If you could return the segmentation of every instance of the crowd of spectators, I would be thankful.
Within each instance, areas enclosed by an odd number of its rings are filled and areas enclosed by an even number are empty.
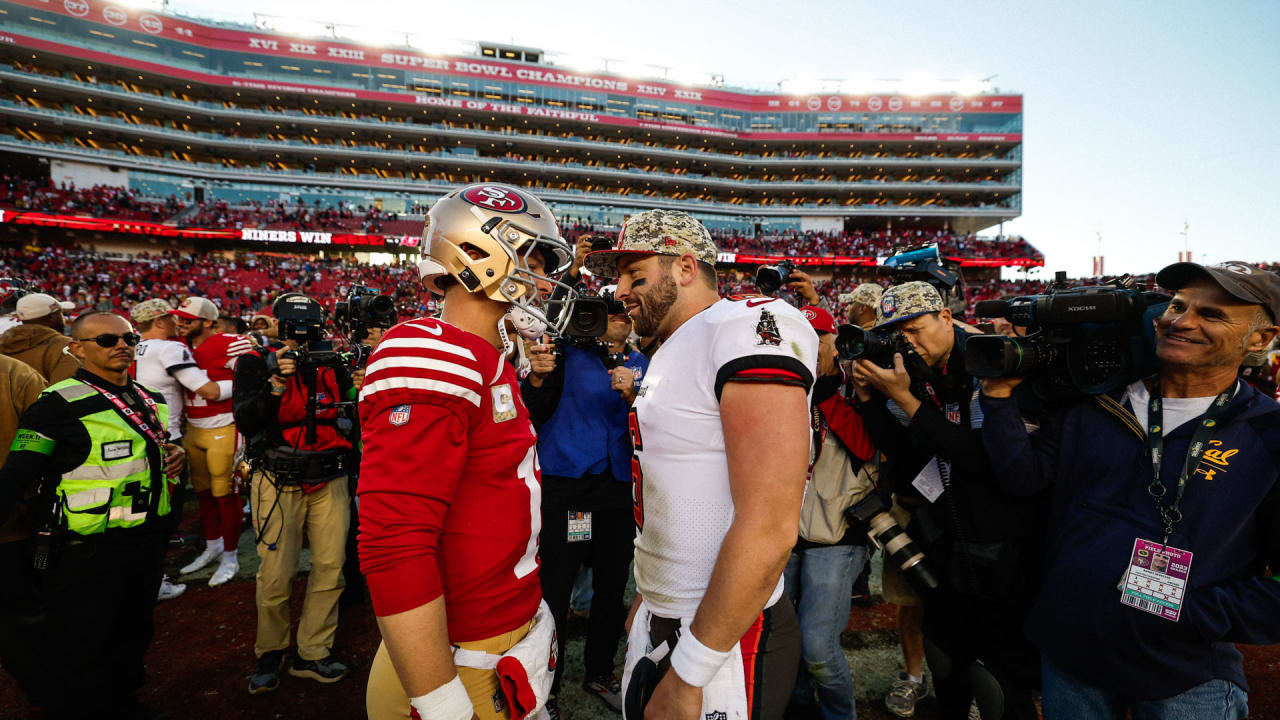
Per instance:
[[[209,298],[228,316],[246,318],[269,309],[274,298],[282,292],[297,291],[316,298],[330,308],[355,285],[368,285],[395,298],[401,320],[423,315],[430,309],[421,293],[415,270],[409,266],[359,264],[349,260],[263,254],[244,254],[232,259],[211,255],[187,255],[174,252],[117,259],[86,251],[46,248],[34,253],[28,248],[6,248],[0,251],[0,275],[23,279],[42,291],[76,304],[71,315],[90,310],[126,311],[136,302],[160,296],[176,306],[187,296],[198,295]]]
[[[0,251],[0,275],[27,280],[40,290],[77,305],[72,314],[93,309],[127,311],[135,302],[154,297],[164,297],[176,306],[185,296],[200,295],[215,301],[225,315],[246,318],[268,310],[273,299],[282,292],[299,291],[316,298],[329,308],[355,285],[370,286],[395,298],[401,320],[432,312],[434,305],[422,290],[412,265],[370,265],[347,259],[246,252],[230,259],[218,255],[169,252],[117,258],[80,250],[51,247],[34,252],[29,248],[5,248]],[[1049,283],[1035,280],[971,281],[966,284],[965,295],[971,309],[977,302],[1006,296],[1043,293]],[[874,282],[887,286],[891,283],[868,268],[865,272],[814,281],[815,289],[828,307],[838,308],[840,294],[850,293],[861,283]],[[757,292],[752,272],[735,269],[721,270],[719,286],[722,296]],[[1136,281],[1154,284],[1154,277],[1139,277]],[[1075,283],[1093,282],[1082,278]]]
[[[229,228],[239,229],[249,227],[311,231],[383,233],[388,225],[401,219],[397,213],[384,211],[379,208],[354,205],[342,201],[330,206],[323,206],[318,198],[311,205],[304,202],[288,203],[277,200],[264,203],[255,200],[243,205],[230,205],[225,201],[201,202],[197,212],[185,219],[183,224],[196,227]]]
[[[752,253],[800,257],[825,256],[882,257],[901,249],[936,243],[944,255],[969,258],[1028,259],[1043,261],[1043,254],[1020,236],[986,238],[947,231],[903,230],[835,232],[795,231],[754,235],[725,230],[711,231],[721,251],[748,254]],[[612,238],[616,237],[616,228],[594,226],[580,222],[566,223],[563,234],[572,241],[584,234],[601,235]]]
[[[139,198],[133,189],[98,184],[88,188],[79,188],[67,183],[56,185],[47,180],[34,180],[15,175],[5,174],[0,182],[0,205],[27,211],[69,214],[87,214],[95,217],[157,222],[164,221],[186,208],[185,202],[173,195],[160,201]]]

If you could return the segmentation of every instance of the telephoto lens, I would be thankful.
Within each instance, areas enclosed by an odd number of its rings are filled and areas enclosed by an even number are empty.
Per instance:
[[[927,596],[939,586],[939,582],[928,564],[924,553],[889,512],[889,509],[880,493],[873,492],[845,510],[849,523],[867,526],[867,536],[885,551],[885,562],[897,564],[913,587],[923,596]]]

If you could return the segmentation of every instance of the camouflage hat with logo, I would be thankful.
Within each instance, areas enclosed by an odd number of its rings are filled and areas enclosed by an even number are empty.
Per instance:
[[[924,281],[914,281],[891,287],[884,291],[877,306],[875,327],[877,328],[911,319],[925,314],[941,311],[945,306],[936,288]]]
[[[147,322],[162,316],[172,314],[173,308],[166,299],[156,298],[137,303],[130,310],[131,319],[136,323]]]
[[[684,212],[659,209],[652,209],[631,216],[624,224],[614,248],[589,253],[586,257],[585,266],[592,274],[605,278],[616,278],[619,274],[617,263],[620,258],[627,255],[636,256],[667,255],[678,257],[690,253],[698,260],[714,267],[719,250],[704,225]]]

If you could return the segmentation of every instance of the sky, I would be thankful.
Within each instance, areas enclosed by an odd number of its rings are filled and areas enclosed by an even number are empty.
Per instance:
[[[722,74],[727,85],[772,90],[788,78],[906,77],[918,72],[943,77],[990,77],[998,90],[1024,95],[1022,217],[1004,226],[1006,234],[1022,235],[1045,253],[1047,274],[1064,269],[1072,276],[1088,276],[1100,241],[1108,274],[1152,272],[1178,259],[1186,223],[1188,244],[1196,262],[1280,261],[1280,131],[1280,2],[1171,1],[1088,2],[886,2],[785,0],[646,0],[639,2],[486,0],[482,2],[271,0],[270,13],[374,28],[409,29],[454,48],[456,39],[505,41],[552,51]],[[249,22],[264,5],[252,0],[170,0],[169,8],[185,15]]]

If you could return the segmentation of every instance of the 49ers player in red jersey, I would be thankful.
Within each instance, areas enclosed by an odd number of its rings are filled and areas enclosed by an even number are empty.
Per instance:
[[[431,207],[419,271],[428,289],[444,296],[443,315],[404,322],[388,331],[371,357],[359,399],[364,448],[360,484],[360,554],[383,639],[370,672],[366,705],[370,719],[419,717],[423,720],[518,719],[542,711],[554,667],[554,624],[541,597],[539,580],[540,480],[534,430],[520,396],[508,327],[529,339],[558,330],[547,321],[547,307],[559,304],[558,329],[568,322],[577,293],[553,280],[570,264],[571,254],[548,207],[527,192],[509,186],[482,184],[456,190]]]
[[[239,569],[237,552],[243,517],[243,512],[233,475],[237,436],[231,399],[210,401],[187,389],[186,417],[188,427],[183,439],[189,460],[190,479],[196,492],[206,541],[206,549],[180,571],[183,575],[198,571],[216,559],[220,563],[208,582],[213,587],[231,580]],[[193,296],[187,298],[172,314],[178,318],[179,331],[190,346],[197,365],[215,382],[233,380],[236,360],[253,349],[247,337],[218,332],[216,328],[219,312],[216,305],[206,298]]]

